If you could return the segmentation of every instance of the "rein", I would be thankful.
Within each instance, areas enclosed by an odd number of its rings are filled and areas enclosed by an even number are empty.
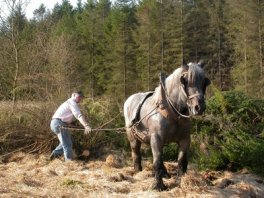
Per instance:
[[[182,117],[184,118],[188,118],[192,117],[189,115],[185,115],[180,112],[173,104],[168,95],[166,88],[164,84],[165,80],[165,76],[162,72],[160,75],[160,81],[161,87],[163,90],[165,94],[164,95],[165,98],[168,103],[169,107],[172,111],[172,113],[170,114],[177,114]],[[188,95],[185,89],[181,83],[181,89],[187,99],[187,101],[186,103],[188,107],[189,112],[190,111],[189,109],[189,105],[188,105],[191,99],[195,97],[200,96],[199,92],[191,95]],[[189,73],[187,72],[183,72],[182,75],[182,76]],[[171,110],[167,109],[168,112],[171,112],[169,111]],[[162,115],[162,110],[160,110],[160,111]],[[173,118],[175,118],[175,115],[174,116],[172,115]],[[162,101],[159,102],[162,103]],[[169,115],[165,116],[166,117]]]
[[[186,90],[184,88],[182,83],[181,86],[181,87],[185,96],[187,99],[187,104],[189,100],[193,98],[202,95],[198,93],[197,93],[190,95],[188,95]],[[183,76],[187,74],[188,76],[188,72],[184,72],[180,75]]]
[[[168,94],[164,84],[164,81],[162,79],[164,76],[164,74],[160,74],[160,81],[161,87],[165,93],[165,98],[168,102],[173,111],[182,117],[186,118],[190,118],[192,116],[182,114],[182,112],[181,114],[179,110],[177,110],[177,109],[173,104],[169,97],[168,98]],[[183,90],[186,97],[188,98],[188,97],[185,91]]]

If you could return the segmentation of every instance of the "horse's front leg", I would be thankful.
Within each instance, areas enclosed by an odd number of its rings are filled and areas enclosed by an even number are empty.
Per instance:
[[[187,170],[188,162],[188,153],[190,145],[190,137],[184,139],[179,142],[179,147],[178,162],[178,166],[182,171],[184,174]]]
[[[151,136],[151,146],[153,157],[153,169],[154,173],[155,181],[153,185],[153,189],[155,189],[161,191],[166,189],[166,187],[163,182],[162,178],[164,174],[164,170],[167,172],[164,166],[162,156],[163,143],[157,133],[153,133]]]

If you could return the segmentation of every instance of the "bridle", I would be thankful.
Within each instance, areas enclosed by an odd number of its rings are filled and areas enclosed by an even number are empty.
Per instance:
[[[162,79],[164,76],[164,74],[160,74],[160,81],[161,87],[165,93],[165,98],[167,101],[171,109],[180,116],[185,118],[189,118],[192,116],[190,115],[185,115],[180,112],[173,104],[168,95],[166,88],[164,84],[165,80],[162,80]],[[197,92],[197,93],[190,95],[189,95],[185,86],[181,81],[181,85],[180,86],[182,91],[186,98],[187,99],[186,104],[188,106],[188,110],[190,113],[191,103],[193,102],[191,102],[193,98],[203,96],[203,95]],[[181,78],[185,75],[187,74],[188,76],[188,72],[184,72],[181,74]]]
[[[180,86],[183,93],[187,99],[187,102],[186,103],[188,107],[189,112],[190,112],[191,102],[192,104],[192,99],[196,97],[200,97],[204,98],[204,95],[199,93],[200,92],[193,93],[195,94],[189,95],[189,94],[185,85],[184,86],[184,82],[183,84],[182,81]],[[186,71],[181,74],[181,78],[185,76],[186,75],[188,75],[188,72]]]

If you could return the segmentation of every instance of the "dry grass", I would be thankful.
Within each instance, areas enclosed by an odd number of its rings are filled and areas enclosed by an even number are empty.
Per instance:
[[[173,176],[169,179],[164,179],[164,183],[169,187],[167,191],[160,192],[150,189],[154,180],[151,171],[151,163],[144,161],[144,165],[145,169],[141,172],[135,173],[132,167],[124,164],[118,153],[113,153],[96,160],[91,160],[87,162],[79,161],[64,162],[59,159],[48,161],[44,155],[40,156],[18,153],[10,157],[8,163],[0,164],[0,197],[69,197],[128,197],[132,198],[141,197],[153,198],[160,197],[262,197],[264,193],[264,186],[263,179],[254,175],[246,173],[214,172],[198,172],[192,169],[186,174],[180,177],[172,171],[176,168],[176,163],[165,163],[168,170]]]

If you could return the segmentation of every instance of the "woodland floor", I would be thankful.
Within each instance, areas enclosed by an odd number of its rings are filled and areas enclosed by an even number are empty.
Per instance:
[[[176,164],[172,162],[166,162],[165,165],[171,175],[171,179],[163,179],[165,184],[169,189],[162,192],[154,191],[151,187],[154,180],[152,176],[152,167],[151,162],[144,160],[142,172],[134,173],[131,161],[125,165],[122,153],[113,152],[109,151],[107,155],[99,157],[101,159],[89,159],[85,161],[80,161],[76,160],[69,162],[65,162],[61,159],[56,159],[52,161],[47,160],[47,155],[33,155],[21,153],[17,153],[0,163],[0,197],[52,197],[56,198],[61,197],[65,198],[68,197],[116,197],[120,198],[125,197],[135,198],[142,197],[147,198],[164,197],[249,197],[259,198],[264,196],[264,178],[249,173],[245,170],[237,173],[209,171],[203,172],[196,171],[194,166],[190,165],[187,174],[183,175],[180,178],[175,171]]]

